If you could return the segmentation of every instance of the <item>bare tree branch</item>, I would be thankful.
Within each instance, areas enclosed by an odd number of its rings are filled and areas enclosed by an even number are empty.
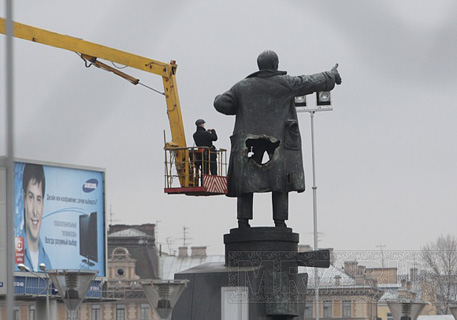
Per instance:
[[[435,303],[438,314],[447,314],[449,306],[457,303],[457,239],[453,236],[452,235],[441,236],[434,242],[430,242],[423,246],[421,250],[421,257],[427,273],[427,281],[431,288],[428,288],[428,299],[433,300],[428,302]]]

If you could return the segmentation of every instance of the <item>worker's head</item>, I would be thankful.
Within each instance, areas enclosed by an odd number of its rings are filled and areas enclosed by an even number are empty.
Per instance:
[[[258,63],[259,70],[274,70],[274,71],[278,70],[279,63],[279,59],[277,55],[274,51],[270,50],[265,50],[258,56],[257,61],[257,65]]]
[[[196,120],[195,124],[197,127],[201,126],[203,127],[206,122],[202,119],[197,119],[199,120]]]

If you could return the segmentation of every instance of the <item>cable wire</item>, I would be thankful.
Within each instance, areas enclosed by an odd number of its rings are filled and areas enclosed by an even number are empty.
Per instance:
[[[117,66],[112,60],[111,62],[114,67],[115,67],[119,69],[123,69],[128,67],[129,66],[125,65],[122,67]]]
[[[165,96],[165,93],[155,89],[144,84],[140,82],[137,84],[139,84],[155,92]]]

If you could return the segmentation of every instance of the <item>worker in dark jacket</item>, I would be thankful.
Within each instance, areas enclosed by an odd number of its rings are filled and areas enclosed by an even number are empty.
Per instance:
[[[196,131],[193,136],[196,147],[208,147],[206,148],[201,148],[197,154],[197,164],[202,166],[202,173],[207,174],[211,171],[211,175],[217,175],[217,152],[215,146],[213,145],[213,141],[217,141],[218,138],[215,130],[211,129],[205,130],[205,123],[206,123],[203,119],[199,119],[195,122],[196,126]],[[209,168],[207,167],[209,162]]]
[[[293,101],[294,97],[305,95],[320,91],[329,91],[342,82],[336,65],[329,71],[311,75],[291,76],[284,71],[278,71],[279,59],[275,52],[267,50],[259,55],[257,61],[259,71],[253,73],[237,83],[229,90],[215,98],[214,107],[223,114],[236,116],[234,130],[231,138],[231,150],[227,180],[229,197],[238,197],[237,212],[239,227],[250,227],[248,222],[253,216],[253,193],[264,192],[272,192],[273,208],[273,217],[276,227],[286,227],[285,222],[288,218],[288,192],[293,191],[303,192],[305,188],[305,181],[302,157],[302,147],[297,116]]]

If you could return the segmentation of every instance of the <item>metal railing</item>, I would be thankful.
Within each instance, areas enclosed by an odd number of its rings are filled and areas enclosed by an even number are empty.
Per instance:
[[[202,185],[202,178],[203,174],[210,174],[210,168],[213,163],[211,163],[211,159],[216,155],[216,159],[215,163],[217,168],[217,176],[227,176],[227,150],[225,149],[212,150],[208,147],[188,147],[184,148],[176,147],[165,147],[165,188],[176,188],[180,187],[185,188],[197,187]]]
[[[125,281],[121,280],[109,280],[105,283],[105,287],[103,291],[103,298],[110,300],[114,299],[116,300],[135,299],[142,298],[146,299],[143,289],[139,281],[126,280]]]

